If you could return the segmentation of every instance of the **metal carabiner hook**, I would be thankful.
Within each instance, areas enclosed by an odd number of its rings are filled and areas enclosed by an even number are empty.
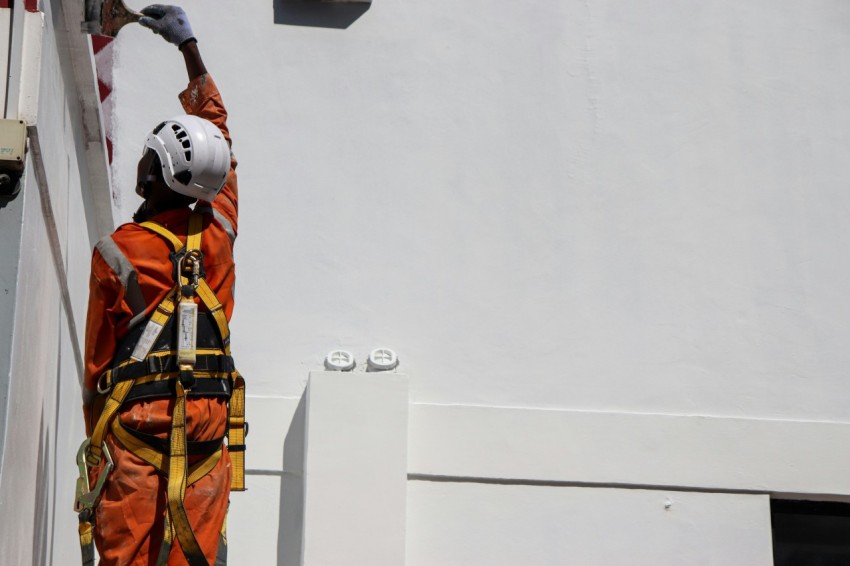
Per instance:
[[[86,510],[92,510],[100,495],[106,480],[114,467],[114,463],[107,445],[104,442],[102,449],[105,460],[105,464],[98,477],[94,489],[89,490],[89,467],[87,463],[86,458],[92,440],[88,438],[83,441],[78,451],[76,459],[80,475],[77,480],[74,508],[75,512],[80,513]]]
[[[201,265],[202,257],[199,250],[188,250],[183,256],[180,261],[179,269],[181,277],[185,277],[193,288],[197,288],[201,274]]]

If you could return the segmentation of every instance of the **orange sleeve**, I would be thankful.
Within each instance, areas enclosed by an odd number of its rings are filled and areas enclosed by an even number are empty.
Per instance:
[[[90,282],[90,290],[86,324],[84,370],[83,410],[87,429],[90,423],[90,405],[96,391],[98,377],[108,368],[113,358],[117,345],[119,326],[122,321],[124,329],[132,315],[132,311],[124,299],[123,286],[97,250],[93,252]]]
[[[232,145],[232,140],[227,125],[227,113],[220,94],[210,74],[204,74],[192,80],[185,91],[180,93],[179,98],[184,109],[187,113],[207,119],[221,129],[228,143]],[[219,211],[231,224],[234,236],[238,233],[237,229],[238,211],[238,190],[236,172],[237,161],[231,151],[231,165],[225,185],[211,206]]]

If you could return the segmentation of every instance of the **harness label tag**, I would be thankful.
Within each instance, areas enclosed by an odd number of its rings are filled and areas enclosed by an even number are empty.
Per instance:
[[[197,319],[198,305],[190,300],[188,301],[181,301],[179,304],[178,321],[179,325],[178,334],[178,364],[194,364],[196,361],[196,355]]]
[[[137,343],[131,356],[131,359],[138,361],[143,361],[147,356],[161,332],[163,328],[163,326],[151,320],[147,324],[142,335]]]

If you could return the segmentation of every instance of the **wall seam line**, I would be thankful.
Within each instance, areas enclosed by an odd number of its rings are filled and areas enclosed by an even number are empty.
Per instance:
[[[36,181],[41,199],[41,206],[54,266],[59,284],[62,303],[65,309],[65,318],[68,325],[79,384],[83,385],[83,361],[77,328],[73,311],[64,259],[62,253],[59,235],[48,187],[47,178],[41,150],[37,126],[29,126],[27,130],[30,143],[30,150],[35,172]]]
[[[603,489],[607,488],[612,489],[646,490],[727,494],[760,495],[770,495],[769,491],[725,488],[697,487],[677,485],[655,484],[640,484],[609,482],[597,482],[515,479],[478,477],[464,476],[453,476],[412,473],[407,476],[409,481],[416,481],[438,483],[468,483],[513,486],[554,487],[573,487]]]

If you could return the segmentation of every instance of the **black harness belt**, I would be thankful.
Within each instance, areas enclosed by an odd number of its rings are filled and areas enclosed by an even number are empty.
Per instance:
[[[202,455],[209,456],[221,449],[224,436],[210,441],[187,441],[187,455]],[[122,426],[128,433],[145,443],[161,452],[166,453],[169,448],[169,444],[168,439],[145,433],[135,429]]]
[[[133,361],[107,371],[101,379],[107,389],[116,383],[123,381],[138,379],[149,375],[180,372],[177,355],[171,354],[157,356],[150,356],[142,361]],[[220,374],[229,374],[235,372],[235,367],[232,357],[221,354],[199,354],[196,358],[194,373],[206,372]]]
[[[173,397],[176,393],[175,379],[153,381],[146,383],[136,384],[125,399],[125,403],[145,399],[168,397]],[[187,397],[219,397],[230,398],[232,394],[232,384],[229,379],[211,378],[203,378],[196,376],[197,380],[191,391],[187,392]]]

